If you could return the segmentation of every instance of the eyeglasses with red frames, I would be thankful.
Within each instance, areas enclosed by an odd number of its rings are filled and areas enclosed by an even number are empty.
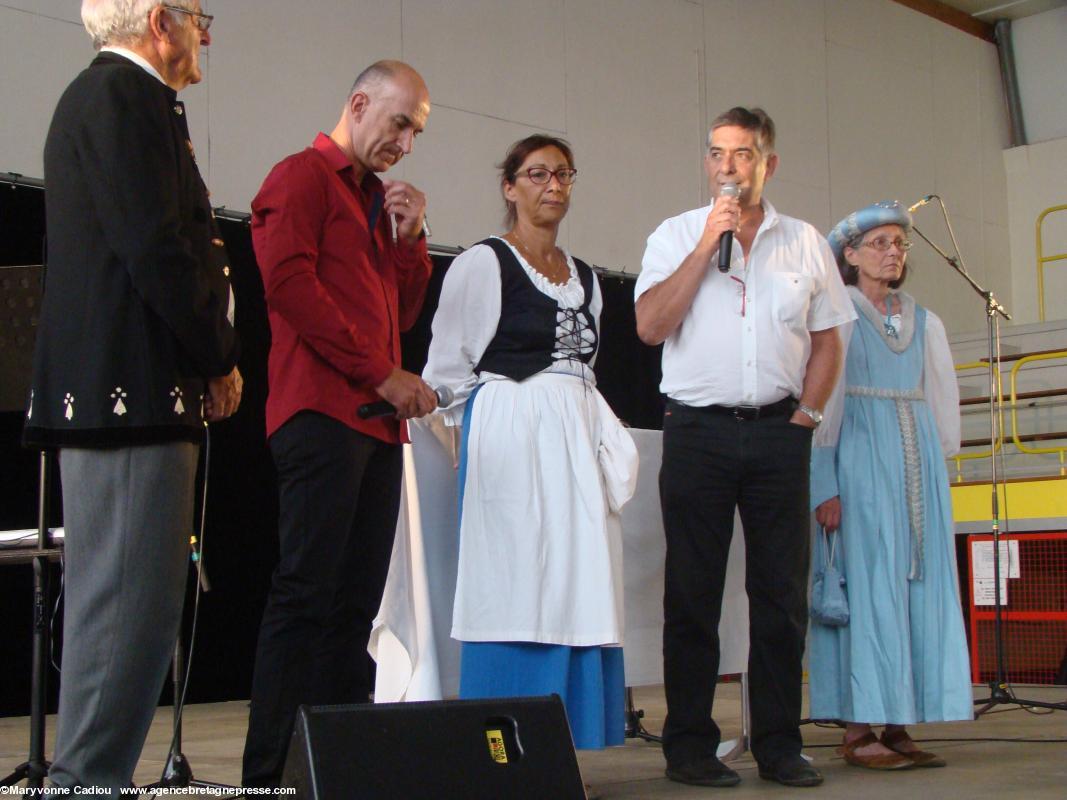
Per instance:
[[[570,185],[575,182],[577,174],[577,169],[571,168],[562,168],[554,171],[543,167],[533,167],[519,172],[520,175],[524,173],[533,184],[542,185],[549,183],[554,175],[561,185]]]
[[[166,10],[187,15],[191,17],[193,22],[201,32],[207,32],[211,26],[215,16],[173,5],[163,4],[162,7]]]

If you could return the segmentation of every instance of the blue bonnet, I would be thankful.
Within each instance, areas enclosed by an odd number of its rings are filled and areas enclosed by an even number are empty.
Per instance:
[[[912,228],[912,218],[909,210],[897,200],[877,202],[853,212],[837,223],[829,233],[827,238],[836,259],[840,264],[845,246],[856,237],[872,229],[883,225],[894,224],[902,226],[906,232]]]

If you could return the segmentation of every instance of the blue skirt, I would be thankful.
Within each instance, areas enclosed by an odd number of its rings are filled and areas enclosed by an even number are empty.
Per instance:
[[[622,647],[583,647],[523,642],[462,642],[459,696],[463,699],[474,699],[558,694],[564,703],[575,747],[579,749],[596,749],[623,744],[625,731],[625,685]]]
[[[475,699],[558,694],[564,703],[575,747],[579,749],[594,749],[623,744],[625,735],[624,700],[625,685],[622,647],[583,647],[527,642],[462,642],[459,696],[463,699]],[[468,400],[464,414],[459,470],[459,510],[463,508],[463,493],[466,473],[467,445],[471,414],[480,385]]]

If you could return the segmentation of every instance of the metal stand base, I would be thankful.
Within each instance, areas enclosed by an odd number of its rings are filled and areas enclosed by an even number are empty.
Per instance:
[[[1022,707],[1030,707],[1054,710],[1067,711],[1067,702],[1054,703],[1045,701],[1029,700],[1015,696],[1009,689],[1007,683],[994,681],[989,684],[990,694],[989,698],[976,700],[975,705],[980,706],[975,712],[976,719],[999,705],[1016,705]]]
[[[24,780],[28,781],[25,788],[42,788],[44,779],[47,775],[50,766],[49,762],[45,761],[38,764],[33,764],[28,761],[17,766],[14,771],[0,780],[0,786],[7,787],[15,786]]]
[[[166,764],[160,780],[145,787],[147,789],[199,787],[225,791],[230,789],[236,794],[241,791],[239,787],[227,784],[205,781],[194,778],[192,767],[182,751],[182,713],[184,706],[185,656],[180,630],[175,645],[172,663],[172,673],[174,724],[172,741]]]
[[[728,762],[738,759],[750,750],[750,713],[748,683],[748,673],[741,673],[741,732],[737,738],[721,742],[716,754],[721,761]]]
[[[641,721],[645,715],[643,709],[634,709],[633,687],[627,687],[626,691],[625,734],[625,738],[638,738],[650,742],[658,743],[662,741],[661,737],[650,733],[644,727]]]

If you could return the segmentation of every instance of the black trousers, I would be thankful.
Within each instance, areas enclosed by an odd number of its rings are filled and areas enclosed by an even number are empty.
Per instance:
[[[745,420],[671,402],[665,414],[660,488],[667,548],[665,576],[664,674],[667,712],[663,733],[663,750],[668,763],[675,767],[717,751],[721,733],[711,715],[720,657],[718,630],[735,507],[739,510],[745,536],[746,586],[750,607],[750,651],[748,668],[752,719],[752,751],[759,764],[772,766],[784,756],[800,753],[802,742],[799,730],[803,654],[807,619],[807,582],[809,558],[809,491],[810,429],[789,423],[786,415]]]
[[[252,687],[251,712],[243,763],[244,786],[278,786],[299,704],[366,703],[371,689],[366,649],[372,622],[378,611],[386,579],[397,520],[402,464],[402,447],[370,438],[327,416],[303,411],[284,424],[269,440],[278,475],[280,560],[274,573],[258,639]]]

